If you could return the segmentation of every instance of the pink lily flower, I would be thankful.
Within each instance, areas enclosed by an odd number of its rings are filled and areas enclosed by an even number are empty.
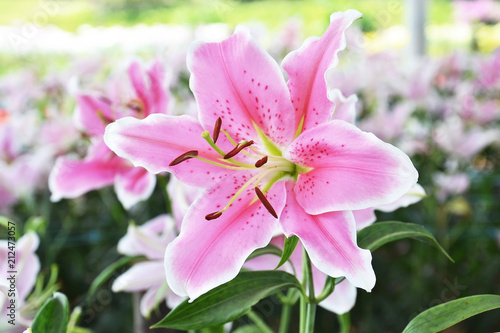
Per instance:
[[[97,95],[87,94],[79,95],[77,99],[78,105],[74,117],[77,127],[89,134],[93,139],[87,155],[83,160],[76,160],[68,156],[59,157],[56,162],[49,177],[49,187],[52,193],[51,200],[57,201],[63,198],[75,198],[89,191],[97,189],[114,184],[117,195],[124,207],[128,209],[138,202],[147,199],[154,189],[156,182],[155,176],[141,167],[135,167],[128,161],[115,155],[104,143],[102,139],[106,125],[118,119],[128,116],[143,118],[154,113],[167,113],[169,98],[163,86],[163,68],[159,62],[155,62],[147,73],[149,80],[149,86],[146,85],[140,65],[135,62],[130,65],[128,73],[136,95],[124,106]]]
[[[112,290],[115,292],[125,291],[130,292],[145,291],[140,302],[140,312],[145,317],[149,317],[150,313],[161,301],[166,300],[168,307],[172,308],[178,305],[183,299],[172,293],[166,281],[163,259],[166,247],[177,235],[176,223],[169,215],[161,215],[140,226],[129,225],[127,233],[118,243],[118,252],[124,255],[133,256],[144,255],[148,260],[136,263],[128,270],[117,278],[112,285]]]
[[[8,264],[8,244],[7,240],[0,240],[0,303],[1,308],[0,313],[4,319],[0,323],[0,331],[5,332],[22,332],[26,327],[30,326],[35,314],[34,309],[29,309],[31,305],[25,301],[35,284],[38,273],[40,269],[40,262],[35,252],[39,244],[39,239],[36,233],[32,232],[28,232],[19,239],[16,244],[16,263],[15,294],[16,314],[15,318],[16,326],[13,326],[7,322],[10,311],[7,307],[9,306],[9,299],[13,298],[7,294],[10,294],[11,285],[8,279],[10,270]]]
[[[337,62],[337,52],[345,48],[344,30],[362,15],[356,10],[332,14],[330,26],[322,37],[307,39],[302,47],[286,56],[282,66],[290,78],[286,84],[276,62],[253,40],[245,29],[239,27],[233,35],[220,43],[194,44],[188,56],[188,67],[191,73],[190,86],[198,103],[199,121],[187,116],[176,117],[154,114],[143,120],[125,118],[107,126],[104,138],[107,145],[117,154],[154,173],[165,171],[173,172],[182,182],[207,188],[193,204],[184,219],[179,236],[167,248],[165,255],[166,278],[173,291],[192,300],[213,288],[232,279],[238,274],[246,259],[255,249],[266,246],[280,226],[286,236],[297,235],[308,252],[312,262],[320,271],[331,276],[345,276],[353,285],[370,291],[375,283],[375,275],[371,266],[371,252],[357,247],[355,222],[351,210],[362,209],[392,202],[408,191],[418,178],[417,172],[408,157],[402,151],[343,121],[330,119],[334,104],[328,99],[324,73]]]

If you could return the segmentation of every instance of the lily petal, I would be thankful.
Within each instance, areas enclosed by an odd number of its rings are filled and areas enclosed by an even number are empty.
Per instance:
[[[154,189],[156,182],[156,176],[152,174],[140,167],[134,167],[117,174],[115,181],[115,191],[120,201],[125,209],[129,209],[138,202],[148,199],[151,195]]]
[[[190,81],[190,87],[196,98],[200,112],[200,120],[204,128],[212,129],[218,117],[222,117],[222,128],[228,131],[237,142],[241,140],[252,140],[257,141],[258,135],[254,125],[259,127],[273,142],[281,146],[285,146],[292,141],[296,130],[295,118],[284,116],[293,113],[288,91],[278,65],[250,36],[249,31],[239,26],[232,36],[220,43],[194,44],[188,55],[187,64],[192,75]]]
[[[308,38],[300,48],[288,54],[283,61],[282,66],[289,76],[289,80],[288,84],[295,113],[297,124],[304,116],[303,130],[310,128],[329,120],[334,105],[327,97],[327,86],[325,80],[325,73],[331,67],[335,66],[338,62],[337,53],[346,48],[345,30],[356,20],[363,16],[357,10],[349,10],[345,12],[338,12],[331,15],[330,20],[330,26],[321,38],[315,37]]]
[[[114,292],[125,291],[131,292],[136,291],[141,291],[158,285],[162,285],[165,281],[165,278],[163,264],[161,260],[157,261],[140,262],[135,264],[124,273],[117,278],[112,285],[112,289]]]
[[[211,221],[205,221],[205,215],[214,211],[222,209],[241,186],[246,177],[228,177],[220,182],[213,188],[202,194],[192,205],[183,222],[180,234],[167,248],[165,255],[165,267],[168,284],[175,293],[181,296],[187,296],[193,300],[208,291],[234,278],[242,267],[246,259],[255,249],[263,247],[269,243],[278,224],[277,220],[266,210],[260,201],[253,201],[255,194],[253,188],[245,190],[219,218]],[[285,203],[285,190],[283,181],[275,184],[266,195],[270,203],[279,215]]]
[[[376,221],[375,209],[373,208],[367,208],[365,209],[352,211],[353,214],[356,222],[356,230],[360,230],[372,224]]]
[[[86,131],[89,134],[93,136],[99,136],[103,134],[107,123],[114,121],[116,117],[111,108],[111,102],[105,98],[101,96],[87,94],[77,95],[77,106],[73,118],[75,125],[78,129]]]
[[[375,275],[371,263],[371,252],[360,248],[356,244],[356,227],[354,217],[350,211],[333,212],[316,215],[310,215],[301,208],[295,197],[292,182],[287,182],[287,198],[286,205],[280,217],[280,222],[287,237],[294,235],[298,236],[310,257],[312,264],[322,272],[333,277],[345,276],[354,286],[370,291],[375,283]]]
[[[335,286],[335,291],[318,305],[328,310],[337,314],[343,314],[348,312],[354,307],[356,299],[357,294],[357,290],[349,281],[345,280]]]
[[[49,176],[49,188],[51,192],[51,201],[58,201],[63,198],[75,198],[86,193],[86,192],[104,187],[114,183],[116,174],[120,172],[125,167],[122,159],[116,157],[106,161],[99,156],[91,156],[87,159],[82,161],[75,160],[67,157],[59,157],[56,161],[54,166]]]
[[[339,89],[331,89],[328,94],[328,98],[335,104],[335,109],[331,119],[337,119],[345,121],[352,124],[355,124],[356,116],[356,104],[358,100],[357,95],[353,94],[346,98]]]
[[[412,188],[402,196],[395,201],[391,203],[383,205],[377,206],[375,209],[385,212],[391,212],[402,207],[406,207],[419,201],[423,199],[426,195],[424,188],[419,184],[415,184]]]
[[[165,171],[173,172],[182,182],[199,187],[210,187],[214,182],[227,176],[226,169],[203,162],[195,158],[187,160],[176,166],[168,166],[175,158],[188,151],[195,150],[199,152],[198,156],[215,161],[221,156],[213,150],[201,136],[203,129],[196,120],[188,116],[171,116],[160,114],[153,114],[142,120],[130,117],[122,118],[107,126],[104,136],[104,141],[116,154],[132,162],[134,166],[140,166],[154,174]],[[220,147],[225,138],[221,138],[220,142]]]
[[[158,285],[147,290],[142,297],[140,303],[140,310],[142,317],[149,318],[151,312],[157,305],[161,301],[165,299],[168,295],[172,293],[170,289],[161,285]]]
[[[148,71],[148,75],[150,83],[150,93],[149,97],[151,108],[146,110],[146,116],[153,113],[162,113],[166,114],[170,111],[168,106],[170,99],[168,92],[164,86],[165,76],[165,70],[160,61],[155,61],[151,67]]]
[[[393,202],[404,194],[417,182],[418,174],[409,157],[397,148],[380,140],[372,134],[363,132],[356,127],[343,121],[333,120],[327,123],[302,133],[290,146],[284,155],[293,162],[314,169],[306,173],[299,174],[295,189],[298,202],[309,214],[319,214],[331,211],[356,210],[363,209]]]

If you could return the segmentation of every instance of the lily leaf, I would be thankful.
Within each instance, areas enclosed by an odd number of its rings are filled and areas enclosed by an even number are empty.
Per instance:
[[[248,272],[242,272],[234,279],[212,290],[196,299],[191,304],[186,300],[174,309],[162,320],[152,328],[165,327],[183,330],[194,330],[221,325],[234,320],[248,312],[252,306],[260,300],[281,290],[293,287],[300,287],[299,283],[293,275],[280,271],[252,271]]]
[[[137,256],[133,257],[124,257],[118,260],[111,264],[102,271],[95,279],[92,283],[87,293],[87,298],[91,298],[92,296],[102,284],[106,282],[110,278],[112,277],[116,270],[133,262],[140,260],[144,258],[143,256]]]
[[[416,224],[392,221],[387,222],[378,222],[363,229],[358,232],[358,245],[363,248],[373,251],[383,245],[390,242],[406,238],[413,238],[426,241],[428,242],[440,250],[450,261],[455,262],[441,246],[430,232],[422,226]]]
[[[462,298],[438,305],[418,314],[408,325],[402,333],[434,333],[439,332],[456,324],[468,318],[483,312],[500,308],[500,296],[496,295],[476,295]]]
[[[67,298],[63,293],[55,292],[53,296],[46,301],[35,317],[31,328],[32,332],[41,333],[66,333],[69,320],[69,306]]]
[[[295,249],[300,239],[296,236],[291,236],[293,237],[289,237],[285,238],[284,246],[280,261],[277,266],[276,269],[280,267],[287,262],[290,257]]]

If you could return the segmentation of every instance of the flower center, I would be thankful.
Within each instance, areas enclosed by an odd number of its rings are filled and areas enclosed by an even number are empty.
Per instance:
[[[192,158],[196,158],[213,165],[232,170],[247,171],[258,170],[258,172],[239,188],[237,192],[230,198],[228,202],[221,210],[209,214],[204,217],[208,220],[218,219],[231,205],[251,184],[256,192],[252,204],[259,199],[270,214],[277,218],[277,214],[270,203],[267,199],[265,194],[269,191],[273,184],[285,177],[295,177],[301,172],[309,171],[282,157],[280,151],[278,156],[275,154],[264,154],[253,146],[254,142],[244,140],[236,143],[227,131],[221,129],[222,123],[221,118],[218,118],[215,124],[212,137],[208,131],[203,131],[202,136],[207,142],[221,157],[215,160],[213,160],[198,156],[198,151],[194,150],[189,151],[179,156],[170,163],[171,167]],[[226,136],[229,141],[233,144],[234,148],[226,154],[216,143],[221,132]],[[235,159],[235,157],[242,154],[246,156],[245,162]]]

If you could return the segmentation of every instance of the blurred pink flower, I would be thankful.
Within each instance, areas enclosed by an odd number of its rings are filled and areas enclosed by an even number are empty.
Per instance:
[[[141,167],[134,167],[130,162],[115,155],[105,144],[102,139],[106,125],[122,117],[131,116],[138,118],[143,118],[154,113],[168,113],[169,98],[164,86],[164,71],[162,65],[156,61],[147,72],[148,81],[144,80],[144,75],[139,63],[134,62],[129,66],[128,73],[135,95],[124,105],[95,94],[82,94],[77,97],[78,105],[74,115],[76,126],[91,136],[91,145],[86,157],[81,161],[68,156],[61,157],[56,161],[49,178],[49,187],[52,193],[51,200],[57,201],[63,198],[75,198],[91,190],[98,189],[113,184],[118,197],[123,206],[128,209],[138,202],[146,199],[151,195],[156,183],[156,177]]]
[[[211,289],[234,278],[251,252],[268,244],[280,225],[287,236],[297,235],[308,252],[314,265],[324,273],[333,276],[344,276],[356,286],[370,291],[375,282],[370,252],[357,247],[355,237],[356,231],[354,217],[350,211],[392,202],[405,193],[416,182],[418,175],[409,158],[399,150],[343,121],[330,120],[334,105],[328,98],[324,76],[327,69],[337,63],[337,52],[345,47],[344,30],[361,15],[358,11],[332,14],[330,27],[321,38],[310,38],[297,50],[287,55],[282,66],[289,76],[288,87],[278,66],[249,35],[243,28],[238,28],[231,37],[220,43],[194,44],[188,57],[188,67],[192,73],[190,84],[198,103],[200,122],[188,117],[152,115],[143,120],[126,117],[106,127],[105,142],[119,155],[155,173],[166,171],[173,172],[182,182],[207,188],[192,205],[184,220],[179,237],[168,246],[165,257],[166,272],[169,285],[176,294],[194,299]],[[214,133],[222,129],[220,137],[214,136],[215,145],[209,136],[216,123]],[[218,219],[212,223],[204,220]]]
[[[25,328],[30,326],[34,317],[36,309],[30,309],[29,305],[26,301],[27,297],[33,288],[35,284],[40,268],[40,262],[35,252],[39,244],[39,239],[36,233],[30,231],[17,240],[15,251],[15,272],[15,297],[16,313],[15,318],[16,326],[13,326],[7,322],[11,318],[7,315],[11,312],[7,307],[10,305],[9,300],[13,298],[10,296],[12,284],[8,279],[11,275],[8,271],[13,270],[9,267],[8,256],[8,240],[0,240],[0,306],[1,308],[0,313],[3,319],[0,323],[0,332],[23,332]]]

